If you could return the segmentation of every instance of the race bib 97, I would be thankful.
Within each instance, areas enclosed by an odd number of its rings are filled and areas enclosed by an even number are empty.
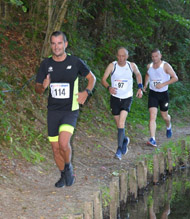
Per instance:
[[[128,80],[115,80],[114,83],[114,87],[118,89],[124,89],[125,90],[127,86]]]
[[[65,99],[70,97],[70,84],[68,83],[51,83],[50,86],[52,98],[61,99]]]

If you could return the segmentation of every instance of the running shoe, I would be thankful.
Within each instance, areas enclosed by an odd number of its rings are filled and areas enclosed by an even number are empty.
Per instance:
[[[65,182],[66,186],[70,186],[74,184],[75,180],[75,176],[73,174],[73,168],[71,163],[70,166],[67,168],[65,168]]]
[[[55,183],[55,187],[60,188],[65,186],[65,173],[63,170],[61,173],[61,178]]]
[[[157,147],[156,142],[153,138],[150,138],[148,142],[147,141],[147,145],[154,146],[152,147]]]
[[[130,142],[130,138],[129,137],[125,137],[123,143],[121,151],[123,155],[127,154],[128,150],[128,146]]]
[[[167,138],[171,138],[172,136],[172,129],[170,128],[171,129],[167,129],[166,134]]]
[[[118,148],[116,154],[115,153],[115,158],[121,160],[122,156],[122,153],[120,148]]]

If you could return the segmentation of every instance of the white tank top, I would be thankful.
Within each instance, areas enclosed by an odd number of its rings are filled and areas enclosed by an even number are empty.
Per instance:
[[[130,62],[126,61],[126,65],[121,67],[121,66],[118,65],[117,61],[115,61],[113,62],[114,66],[114,69],[112,73],[111,74],[111,83],[112,87],[117,88],[117,92],[115,95],[111,94],[114,96],[118,98],[123,99],[134,96],[133,95],[133,76],[132,78],[133,73]]]
[[[154,86],[159,83],[163,83],[169,80],[170,80],[170,75],[165,72],[164,69],[164,64],[167,62],[163,61],[162,62],[159,67],[155,69],[154,67],[153,69],[153,63],[150,64],[150,68],[148,69],[149,79],[149,89],[150,89],[157,92],[163,92],[168,90],[168,85],[167,85],[160,89],[158,89]]]

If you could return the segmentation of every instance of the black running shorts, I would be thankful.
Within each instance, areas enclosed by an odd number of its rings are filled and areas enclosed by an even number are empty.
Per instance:
[[[75,127],[76,127],[77,119],[79,114],[79,110],[73,111],[68,111],[48,110],[47,120],[48,124],[48,137],[50,142],[57,141],[58,141],[58,137],[60,132],[62,131],[66,131],[72,133],[72,135]]]
[[[132,97],[126,98],[127,99],[122,99],[115,97],[111,95],[110,102],[111,111],[113,115],[119,115],[122,110],[124,110],[128,112],[129,112],[131,107],[132,101]]]
[[[156,92],[152,90],[150,90],[149,93],[148,104],[148,108],[154,107],[158,108],[158,106],[160,106],[160,110],[164,112],[167,111],[168,111],[169,101],[169,96],[168,91],[162,92]]]

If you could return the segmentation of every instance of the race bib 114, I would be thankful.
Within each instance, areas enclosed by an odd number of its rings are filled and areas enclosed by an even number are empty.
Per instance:
[[[70,84],[68,83],[51,83],[50,86],[52,98],[61,99],[65,99],[70,97]]]

